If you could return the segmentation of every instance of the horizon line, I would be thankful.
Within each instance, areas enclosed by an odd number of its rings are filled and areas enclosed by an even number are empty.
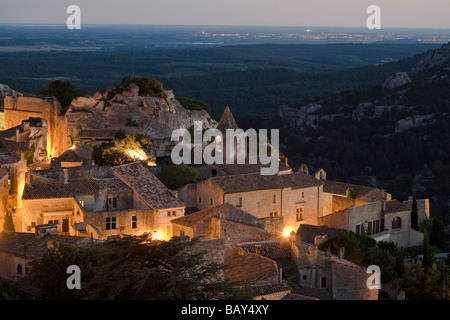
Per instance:
[[[81,25],[90,26],[138,26],[171,27],[239,27],[244,28],[248,27],[263,28],[344,28],[365,29],[369,32],[382,32],[383,29],[390,29],[388,30],[397,29],[434,30],[450,31],[450,27],[398,27],[388,26],[380,29],[370,30],[365,26],[341,26],[335,25],[331,26],[307,25],[243,25],[235,24],[237,25],[219,24],[215,25],[211,24],[159,24],[137,23],[84,23]],[[39,23],[7,22],[8,23],[0,22],[0,26],[66,26],[65,23]]]

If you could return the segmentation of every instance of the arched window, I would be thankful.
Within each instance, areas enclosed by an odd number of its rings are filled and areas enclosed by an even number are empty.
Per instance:
[[[392,221],[392,229],[400,229],[401,227],[401,218],[399,217],[395,217]]]
[[[17,273],[18,275],[22,275],[22,268],[21,264],[18,264],[17,267]]]

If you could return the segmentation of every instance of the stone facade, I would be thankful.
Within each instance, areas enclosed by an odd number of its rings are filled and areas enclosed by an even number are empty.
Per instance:
[[[16,97],[7,96],[4,100],[4,108],[5,128],[10,128],[22,124],[22,122],[27,120],[31,117],[44,119],[47,126],[47,157],[50,158],[59,156],[70,147],[70,139],[68,136],[67,118],[60,114],[61,110],[61,106],[56,98]]]

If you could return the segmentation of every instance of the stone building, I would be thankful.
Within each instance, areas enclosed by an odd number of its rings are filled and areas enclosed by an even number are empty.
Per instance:
[[[382,240],[395,242],[400,248],[421,245],[423,244],[423,233],[422,233],[411,228],[412,199],[401,202],[396,200],[372,202],[358,206],[352,207],[323,216],[318,219],[318,225],[326,226],[353,231],[359,234],[366,234],[378,241]],[[430,213],[429,208],[429,199],[417,200],[419,217],[419,222],[429,218]]]
[[[324,215],[349,208],[350,207],[357,206],[372,202],[384,200],[391,201],[391,195],[380,189],[376,188],[363,186],[341,182],[328,180],[326,178],[326,172],[321,169],[316,173],[316,178],[320,179],[323,183],[323,205]],[[353,198],[347,197],[347,191],[350,189],[353,194]]]
[[[46,148],[47,154],[47,158],[50,158],[59,156],[71,146],[70,138],[68,136],[67,118],[61,114],[61,106],[59,102],[56,98],[52,97],[39,98],[35,97],[18,97],[6,96],[4,99],[4,110],[5,128],[9,129],[22,124],[23,121],[26,121],[30,118],[39,118],[45,120],[44,123],[47,129],[46,135],[47,139]]]
[[[62,243],[75,246],[91,246],[96,245],[100,241],[82,237],[78,237],[62,235],[57,234],[56,229],[54,225],[37,226],[35,233],[17,232],[0,232],[0,277],[14,282],[29,296],[35,298],[39,298],[39,292],[31,285],[27,275],[29,274],[31,262],[41,259],[55,243]]]
[[[45,224],[56,224],[58,232],[62,234],[84,236],[102,239],[118,235],[137,235],[147,232],[157,232],[167,237],[172,235],[170,220],[184,215],[184,204],[175,197],[153,174],[140,163],[136,162],[111,168],[105,168],[93,166],[87,166],[67,168],[60,168],[61,175],[56,171],[46,171],[47,177],[36,173],[25,187],[23,197],[23,204],[21,229],[25,232],[33,232],[36,225]]]
[[[178,236],[188,236],[191,238],[199,238],[203,240],[212,239],[224,239],[224,254],[225,258],[235,255],[237,250],[237,244],[241,242],[260,240],[267,240],[276,238],[276,236],[265,229],[266,225],[254,216],[230,204],[227,203],[218,205],[178,218],[172,220],[173,230],[173,235]]]
[[[317,224],[317,218],[323,214],[322,201],[323,190],[321,181],[305,173],[297,172],[298,173],[281,174],[270,176],[265,176],[258,173],[209,178],[196,184],[186,185],[178,190],[178,197],[189,207],[197,208],[201,210],[225,203],[229,203],[253,215],[259,219],[283,218],[283,227],[295,231],[301,223]]]

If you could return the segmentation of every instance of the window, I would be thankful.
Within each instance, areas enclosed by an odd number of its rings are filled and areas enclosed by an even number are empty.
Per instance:
[[[243,203],[242,197],[239,197],[238,202],[237,208],[238,207],[242,207],[242,201]]]
[[[132,216],[132,227],[133,229],[137,228],[137,216]]]
[[[184,236],[185,235],[185,231],[184,230],[180,230],[180,236]]]
[[[367,235],[371,235],[373,233],[372,230],[372,221],[370,221],[368,222]]]
[[[80,204],[82,208],[83,207],[84,209],[85,205],[85,201],[84,200],[80,200]]]
[[[272,202],[274,205],[276,202],[276,195],[273,195]]]
[[[198,199],[198,203],[201,204],[202,204],[202,199],[200,196]]]
[[[304,192],[302,192],[302,200],[304,197]]]
[[[112,200],[112,207],[113,209],[117,209],[118,200],[117,197],[113,197]]]
[[[327,281],[326,277],[321,277],[321,288],[326,288]]]
[[[356,229],[355,231],[356,233],[361,235],[363,232],[362,224],[358,224],[357,226],[356,224]]]
[[[216,169],[212,169],[211,174],[214,176],[218,175],[217,174],[217,170]]]
[[[303,275],[302,278],[305,282],[307,279],[307,275]]]
[[[57,220],[50,220],[49,219],[48,224],[58,225],[59,221]]]
[[[171,216],[171,212],[169,212],[171,211],[167,212],[167,216],[170,217]]]
[[[106,230],[112,230],[116,229],[116,217],[106,217]]]
[[[397,217],[393,219],[392,222],[392,229],[400,229],[401,227],[401,218],[399,217]]]
[[[214,205],[214,199],[212,198],[210,198],[210,204],[211,206]]]
[[[17,267],[17,273],[18,275],[22,275],[22,268],[21,264],[18,264]]]
[[[296,208],[296,221],[302,221],[304,219],[303,216],[303,207],[298,207],[300,208]]]

